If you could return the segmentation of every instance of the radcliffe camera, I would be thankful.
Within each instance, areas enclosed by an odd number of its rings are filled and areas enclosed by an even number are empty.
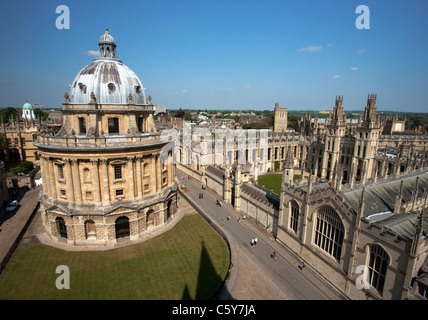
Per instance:
[[[428,92],[425,87],[428,68],[426,61],[428,20],[420,13],[428,11],[427,1],[382,1],[359,3],[348,1],[203,1],[101,1],[58,3],[20,0],[3,4],[0,14],[2,47],[0,61],[0,300],[140,300],[139,309],[161,318],[237,316],[267,318],[287,309],[320,310],[314,305],[320,301],[365,301],[369,300],[428,300]],[[88,311],[110,313],[112,308],[93,307]],[[82,314],[81,308],[75,306],[66,312]],[[296,306],[295,301],[306,301],[308,307]]]

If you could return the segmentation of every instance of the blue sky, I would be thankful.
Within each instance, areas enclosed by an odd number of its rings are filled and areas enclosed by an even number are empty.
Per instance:
[[[154,104],[175,108],[242,109],[273,109],[276,101],[283,107],[299,110],[324,110],[332,108],[336,95],[344,95],[344,110],[364,110],[368,93],[377,93],[378,110],[428,112],[428,18],[428,0],[302,0],[298,1],[274,0],[220,0],[80,1],[27,1],[17,0],[2,3],[0,14],[0,107],[21,107],[26,100],[48,107],[60,107],[75,75],[95,58],[87,52],[98,50],[98,40],[107,25],[116,42],[118,57],[139,76]],[[370,30],[358,30],[355,25],[357,6],[364,4],[370,8]],[[54,24],[58,16],[55,12],[56,7],[62,4],[70,8],[70,30],[58,30]]]

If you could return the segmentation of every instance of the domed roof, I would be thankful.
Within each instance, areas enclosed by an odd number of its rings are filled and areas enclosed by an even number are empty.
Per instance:
[[[97,104],[128,104],[130,95],[132,96],[132,103],[139,105],[143,105],[147,104],[147,99],[144,87],[136,74],[119,60],[116,56],[114,39],[108,34],[108,30],[106,27],[106,33],[101,36],[99,45],[100,47],[100,58],[98,58],[83,68],[75,77],[72,83],[70,91],[70,104],[89,104],[91,101],[91,94],[94,93]]]
[[[106,43],[115,44],[115,40],[114,39],[108,32],[108,28],[106,26],[106,32],[102,35],[101,36],[99,40],[99,44],[104,43]]]
[[[33,109],[32,105],[27,101],[26,104],[25,102],[22,108],[23,109]]]

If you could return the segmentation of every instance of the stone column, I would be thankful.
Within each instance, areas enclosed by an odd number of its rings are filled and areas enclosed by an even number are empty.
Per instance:
[[[171,185],[173,182],[174,177],[173,172],[174,171],[173,164],[173,159],[172,150],[171,153],[168,154],[168,185]]]
[[[45,196],[51,197],[51,193],[50,189],[49,178],[48,171],[49,173],[49,162],[47,157],[43,156],[40,157],[41,162],[40,167],[41,165],[41,170],[43,186],[43,192]]]
[[[109,205],[110,205],[110,196],[108,170],[108,160],[106,159],[101,159],[102,173],[102,181],[103,181],[102,185],[104,201],[104,204]]]
[[[72,172],[73,178],[73,182],[75,197],[76,204],[82,205],[82,196],[81,185],[79,167],[78,160],[76,159],[72,159],[71,162]]]
[[[134,179],[134,172],[133,163],[134,157],[129,157],[127,158],[128,162],[128,167],[129,185],[129,198],[130,200],[134,200],[135,198]]]
[[[54,163],[54,159],[52,158],[48,158],[47,162],[49,170],[48,169],[49,174],[49,178],[47,182],[49,185],[50,194],[51,198],[56,199],[57,197],[56,180],[55,176]]]
[[[97,206],[99,206],[101,205],[101,193],[99,176],[98,159],[93,159],[91,160],[92,168],[92,173],[93,181],[94,189],[93,187],[95,204]]]
[[[157,186],[156,190],[159,191],[162,189],[162,167],[159,154],[156,154],[156,179],[157,181],[156,186]]]
[[[141,199],[143,195],[142,176],[142,172],[141,168],[142,162],[142,156],[137,156],[136,159],[136,166],[137,184],[137,198],[140,199]]]
[[[151,163],[151,172],[152,172],[150,180],[151,182],[151,187],[152,193],[155,193],[157,190],[157,183],[156,158],[157,155],[156,154],[152,154]]]
[[[64,159],[65,164],[64,173],[66,185],[66,190],[67,198],[70,202],[74,202],[75,201],[74,190],[74,186],[73,182],[72,173],[71,160],[69,159]]]

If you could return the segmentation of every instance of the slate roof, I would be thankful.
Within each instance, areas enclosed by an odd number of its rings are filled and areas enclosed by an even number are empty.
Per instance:
[[[421,172],[411,174],[392,180],[383,181],[365,186],[365,205],[364,218],[374,214],[390,212],[394,212],[394,207],[396,195],[399,191],[401,181],[403,181],[403,196],[402,201],[403,203],[410,202],[412,193],[414,189],[417,177],[418,179],[418,199],[422,196],[425,188],[428,188],[428,172]],[[363,187],[361,186],[350,190],[340,191],[340,192],[349,203],[353,206],[357,211]]]
[[[241,188],[241,192],[243,192],[251,196],[252,198],[261,202],[268,206],[278,209],[280,200],[278,197],[273,195],[258,188],[248,183],[243,183]]]

